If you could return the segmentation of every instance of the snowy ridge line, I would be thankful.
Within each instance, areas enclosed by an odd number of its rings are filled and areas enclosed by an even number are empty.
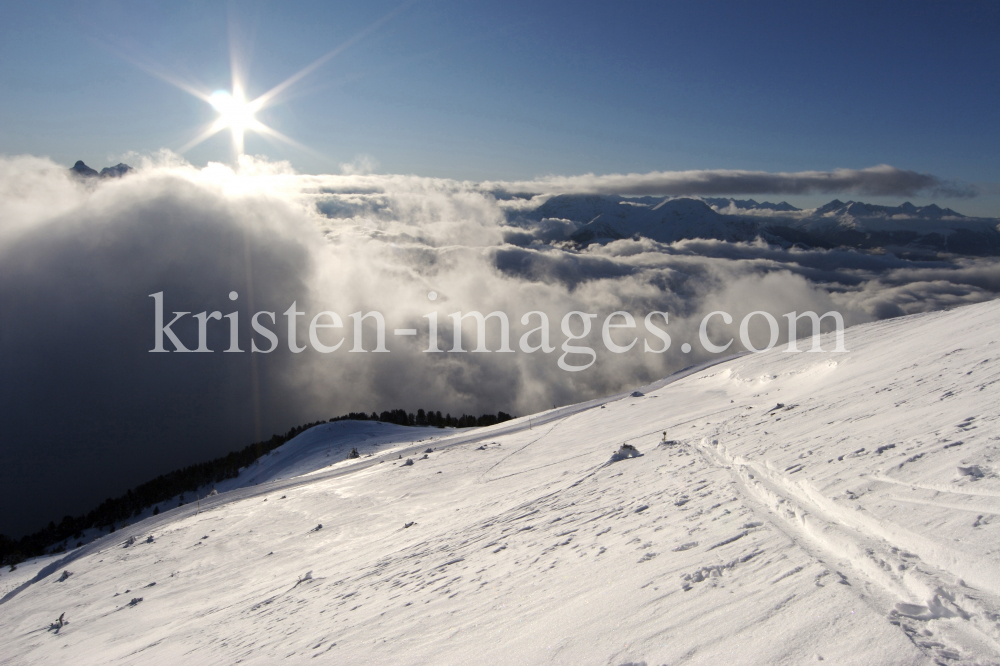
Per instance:
[[[372,458],[339,468],[232,490],[210,497],[201,498],[197,504],[188,504],[165,511],[95,540],[73,551],[44,567],[31,579],[15,588],[0,598],[1,606],[32,585],[63,569],[75,560],[122,544],[130,537],[139,537],[147,534],[159,525],[181,519],[231,503],[279,491],[287,490],[329,479],[359,472],[389,458]],[[628,397],[636,390],[647,393],[716,365],[747,355],[750,352],[740,352],[686,367],[666,377],[635,389],[631,389],[606,397],[566,406],[481,429],[477,428],[473,432],[444,439],[437,443],[435,448],[439,450],[481,441],[485,439],[520,432],[538,425],[542,425]],[[426,447],[426,443],[412,442],[409,446],[391,452],[403,456],[417,453]]]
[[[818,491],[809,492],[777,471],[729,453],[728,448],[714,440],[710,446],[704,438],[698,448],[711,460],[730,469],[749,496],[764,505],[771,514],[807,538],[821,550],[841,559],[898,600],[888,613],[891,618],[903,617],[921,621],[942,618],[958,618],[966,622],[951,628],[952,640],[964,646],[987,644],[993,653],[1000,653],[1000,604],[994,594],[970,587],[958,576],[923,562],[921,557],[894,544],[888,537],[904,531],[875,520],[859,521],[854,527],[842,518],[848,513],[838,509],[830,514],[823,510],[830,501],[817,502]],[[923,603],[910,603],[913,598],[921,599]]]

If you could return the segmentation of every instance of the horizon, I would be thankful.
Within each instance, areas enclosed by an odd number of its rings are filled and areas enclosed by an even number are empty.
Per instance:
[[[984,216],[967,214],[954,209],[962,204],[939,205],[938,200],[969,202],[975,194],[959,197],[863,194],[842,194],[831,199],[816,194],[771,196],[766,193],[708,194],[649,194],[577,191],[525,193],[510,191],[509,196],[526,198],[530,195],[545,197],[560,196],[585,196],[594,194],[604,196],[618,196],[626,199],[657,198],[661,197],[666,200],[686,198],[701,200],[724,199],[750,201],[758,204],[791,205],[799,210],[794,212],[807,212],[838,202],[844,204],[861,203],[887,207],[899,207],[911,204],[918,208],[937,207],[954,212],[964,217],[1000,218],[1000,215]],[[294,176],[347,176],[360,175],[377,177],[394,175],[368,171],[362,174],[342,173],[338,174],[302,173],[296,171],[286,161],[281,168]],[[584,174],[581,178],[597,179],[604,178],[622,178],[623,174],[607,174],[603,176]],[[77,164],[100,171],[81,159],[66,169],[71,172]],[[135,170],[141,168],[121,162],[99,166],[107,168],[123,165]],[[162,160],[163,154],[162,149],[159,156],[134,156],[145,162],[158,158]],[[194,166],[180,156],[167,153],[170,158],[181,162],[186,166]],[[266,164],[270,160],[265,156],[252,156],[256,162]],[[504,185],[503,180],[499,183],[484,181],[473,185]],[[628,176],[663,176],[662,172],[655,174],[628,174]],[[543,182],[556,177],[549,175],[535,180]],[[398,174],[410,177],[421,177],[416,174]],[[234,172],[238,176],[241,170],[237,166]],[[562,180],[572,180],[572,177],[558,177]],[[224,166],[233,167],[221,162],[215,162]],[[769,177],[776,174],[761,174]],[[460,182],[455,179],[442,179]]]
[[[1000,48],[993,37],[1000,26],[1000,13],[992,3],[844,4],[824,8],[787,3],[751,7],[681,3],[610,8],[600,4],[523,3],[503,10],[444,2],[381,3],[358,6],[181,3],[167,11],[113,1],[87,5],[12,5],[0,52],[0,85],[11,92],[0,105],[0,121],[9,129],[0,140],[0,154],[45,155],[56,161],[114,162],[189,146],[216,116],[208,96],[233,89],[234,78],[250,97],[280,88],[256,116],[273,134],[245,132],[245,153],[288,162],[300,173],[379,172],[476,181],[531,180],[553,175],[617,174],[724,169],[784,173],[862,169],[884,164],[960,184],[971,197],[914,196],[915,206],[936,202],[974,216],[1000,217],[1000,168],[988,156],[1000,151],[1000,131],[991,120],[1000,108],[1000,91],[982,82],[996,78]],[[234,161],[229,132],[219,132],[182,153],[192,165]],[[801,209],[822,205],[821,196],[805,194],[788,201]],[[783,25],[781,45],[770,35],[773,25]],[[933,94],[912,95],[926,88],[930,76]],[[891,197],[870,200],[885,206]]]
[[[832,199],[818,199],[826,202],[809,207],[796,206],[788,200],[817,199],[816,195],[774,197],[774,202],[764,198],[769,195],[708,195],[686,194],[675,195],[665,194],[625,194],[599,193],[598,196],[618,196],[625,199],[658,198],[662,197],[666,200],[687,198],[703,201],[718,199],[727,199],[733,201],[747,201],[762,205],[777,205],[788,204],[799,209],[795,212],[808,212],[837,202],[847,205],[854,203],[871,203],[860,197],[854,200],[847,195],[843,200],[838,197]],[[952,211],[964,217],[977,217],[964,214],[950,206],[938,206],[935,199],[926,204],[912,204],[918,197],[868,195],[867,199],[876,200],[899,201],[899,204],[885,203],[873,204],[888,207],[901,207],[907,205],[913,205],[919,208],[926,206],[935,206]],[[581,192],[567,192],[558,194],[543,194],[535,196],[586,196],[593,193]],[[89,168],[94,168],[83,160],[77,160],[68,170],[72,171],[77,163]],[[107,168],[124,165],[133,169],[137,167],[120,162],[101,168]],[[316,176],[337,174],[301,174],[293,171],[294,175]],[[372,172],[364,175],[378,176],[389,175]],[[512,193],[511,196],[528,196]],[[416,176],[416,174],[406,174],[410,176]]]

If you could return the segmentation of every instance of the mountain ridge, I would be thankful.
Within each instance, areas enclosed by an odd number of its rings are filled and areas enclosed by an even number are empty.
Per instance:
[[[136,169],[124,163],[119,163],[113,166],[104,168],[99,172],[85,164],[83,160],[78,160],[69,170],[73,175],[84,178],[120,178]]]
[[[788,204],[717,198],[672,197],[631,199],[614,195],[555,195],[532,211],[520,211],[510,216],[513,224],[524,227],[543,225],[549,220],[566,220],[576,225],[567,238],[580,246],[631,238],[644,238],[665,243],[697,238],[746,243],[761,238],[775,245],[891,251],[904,255],[943,253],[977,256],[1000,256],[1000,219],[970,217],[933,204],[917,207],[907,201],[898,206],[875,205],[863,202],[834,200],[813,210],[800,210]],[[762,210],[766,215],[752,213]]]

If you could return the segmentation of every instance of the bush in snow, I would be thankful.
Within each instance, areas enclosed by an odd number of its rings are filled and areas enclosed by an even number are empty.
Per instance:
[[[347,459],[353,459],[360,458],[360,455],[356,447],[352,448],[351,452],[348,454]]]

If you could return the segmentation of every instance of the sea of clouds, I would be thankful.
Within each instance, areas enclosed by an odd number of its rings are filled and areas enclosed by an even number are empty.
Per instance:
[[[504,411],[522,415],[635,387],[712,356],[698,344],[698,325],[710,311],[727,311],[736,323],[711,329],[718,340],[737,338],[729,352],[741,350],[737,326],[746,313],[770,312],[784,325],[783,313],[839,310],[847,325],[992,299],[1000,289],[998,260],[952,257],[929,262],[839,250],[780,249],[766,244],[692,240],[665,245],[642,239],[578,248],[565,241],[577,223],[558,219],[529,224],[521,214],[543,203],[548,192],[573,190],[571,178],[511,183],[475,183],[401,175],[298,175],[287,164],[243,157],[237,170],[218,163],[198,169],[165,152],[122,179],[81,180],[45,158],[0,157],[0,474],[0,503],[20,509],[4,512],[0,532],[17,534],[63,513],[81,513],[99,501],[167,470],[214,457],[292,426],[353,411],[425,408],[454,414]],[[440,349],[452,349],[451,312],[505,312],[510,320],[512,353],[428,353],[428,313],[437,312]],[[209,354],[150,353],[154,343],[154,293],[162,292],[167,313],[190,312],[173,329],[189,348],[197,346],[196,312],[238,313],[240,353],[230,353],[228,320],[208,322]],[[575,343],[592,347],[598,359],[583,372],[567,372],[557,367],[565,338],[559,323],[570,310],[597,314],[589,339]],[[518,346],[525,312],[547,312],[553,353],[523,353]],[[325,342],[347,338],[341,349],[325,355],[309,347],[308,322],[320,311],[337,312],[345,328],[321,332]],[[250,354],[251,315],[273,311],[279,347],[270,354]],[[622,345],[639,338],[629,353],[613,354],[601,342],[601,322],[615,310],[634,314],[637,331],[617,330],[612,337]],[[353,352],[351,312],[382,312],[389,353],[376,353],[373,320],[365,319],[364,352]],[[643,317],[651,311],[669,312],[670,347],[663,354],[644,351],[643,339],[658,350],[663,342],[643,330]],[[296,340],[307,350],[291,353],[283,314],[293,302],[301,313]],[[756,345],[765,346],[768,336],[759,316],[749,331]],[[581,192],[625,186],[584,177]],[[475,349],[475,325],[465,322],[464,349]],[[495,322],[489,323],[488,349],[500,347]],[[394,337],[395,328],[417,328],[416,337]],[[875,185],[901,176],[878,172]],[[648,178],[634,193],[650,192]]]

